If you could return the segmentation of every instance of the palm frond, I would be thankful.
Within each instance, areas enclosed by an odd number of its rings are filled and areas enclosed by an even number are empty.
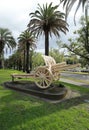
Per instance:
[[[8,29],[0,28],[0,44],[1,50],[0,48],[0,53],[2,53],[6,45],[8,45],[6,46],[10,49],[12,49],[16,47],[16,43],[14,38],[13,38],[12,34]]]
[[[75,3],[77,2],[76,11],[75,9],[74,18],[75,21],[75,16],[80,6],[82,5],[83,10],[86,3],[88,0],[60,0],[60,3],[63,3],[63,7],[66,8],[66,15],[67,17],[69,13]]]

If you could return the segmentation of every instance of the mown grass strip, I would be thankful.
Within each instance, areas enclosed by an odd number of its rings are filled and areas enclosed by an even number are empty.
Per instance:
[[[32,96],[22,93],[18,92],[8,89],[4,88],[2,84],[7,81],[10,81],[11,79],[10,74],[16,72],[20,73],[19,71],[7,70],[0,70],[0,130],[88,130],[89,128],[89,103],[84,102],[84,99],[89,99],[89,90],[86,88],[81,87],[74,85],[66,83],[60,82],[71,89],[82,92],[81,93],[81,97],[77,97],[72,99],[66,100],[63,102],[55,104],[45,102],[39,99],[33,98]]]

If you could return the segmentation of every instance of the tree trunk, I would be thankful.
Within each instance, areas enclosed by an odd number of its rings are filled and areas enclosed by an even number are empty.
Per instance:
[[[18,68],[20,72],[22,70],[22,66],[21,57],[18,62]]]
[[[2,60],[0,60],[0,69],[4,68],[3,67],[2,64]]]
[[[47,55],[48,57],[49,53],[49,35],[48,31],[45,31],[45,55]]]
[[[26,62],[25,57],[26,57],[25,54],[25,48],[24,50],[24,54],[23,65],[23,71],[24,73],[26,69],[25,64],[25,60]]]
[[[26,58],[26,72],[29,73],[30,72],[29,69],[29,43],[27,41],[26,46],[26,53],[27,51]]]
[[[32,71],[32,59],[33,51],[30,50],[30,64],[29,62],[30,66],[30,71]]]
[[[4,68],[4,53],[2,51],[1,58],[1,68],[5,69]]]
[[[4,70],[4,59],[2,59],[2,67]]]

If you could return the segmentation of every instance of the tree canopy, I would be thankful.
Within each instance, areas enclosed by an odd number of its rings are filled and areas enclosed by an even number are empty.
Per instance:
[[[36,33],[37,36],[44,34],[45,38],[45,55],[49,55],[49,36],[51,36],[51,38],[53,33],[54,35],[59,37],[60,36],[60,32],[66,33],[66,31],[68,31],[67,25],[68,27],[68,25],[65,20],[65,14],[57,10],[59,6],[60,5],[53,6],[51,2],[48,6],[47,2],[46,5],[43,4],[42,8],[38,3],[38,7],[36,11],[32,13],[30,13],[31,19],[28,25],[29,30],[31,30],[31,31]]]

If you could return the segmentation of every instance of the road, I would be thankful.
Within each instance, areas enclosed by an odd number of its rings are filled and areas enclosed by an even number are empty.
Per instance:
[[[73,78],[77,80],[82,80],[89,81],[89,74],[79,74],[67,73],[61,73],[61,76],[67,78]]]
[[[61,74],[61,81],[62,81],[75,84],[76,85],[84,86],[89,87],[89,74],[82,74],[68,73],[69,72],[65,73],[64,72],[62,73]]]

